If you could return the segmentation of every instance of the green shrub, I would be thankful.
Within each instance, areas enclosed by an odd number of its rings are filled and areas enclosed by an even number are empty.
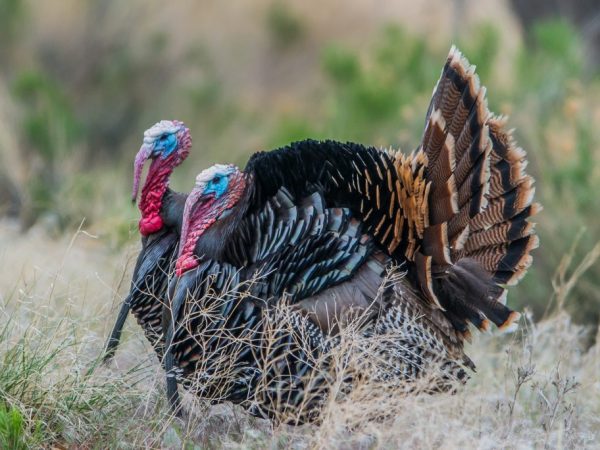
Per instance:
[[[287,47],[299,41],[304,36],[304,26],[301,20],[290,8],[285,2],[279,1],[275,1],[269,8],[267,14],[267,28],[271,35],[274,42],[279,46],[283,48]]]
[[[2,58],[4,52],[8,52],[10,49],[14,39],[18,37],[24,16],[24,12],[25,8],[23,0],[0,0],[0,58]]]
[[[26,215],[28,223],[33,223],[43,213],[51,211],[60,211],[60,199],[58,195],[65,178],[65,172],[69,167],[64,163],[73,152],[75,145],[81,136],[81,127],[73,112],[69,101],[62,91],[60,85],[44,73],[37,71],[27,71],[21,73],[13,83],[13,95],[20,102],[22,110],[21,125],[21,133],[23,145],[27,152],[24,158],[27,162],[31,172],[27,188],[28,199]],[[58,219],[63,226],[68,219],[59,215]]]
[[[25,432],[26,422],[21,413],[18,409],[10,407],[0,403],[0,448],[6,449],[17,450],[25,449],[29,448],[25,439]]]

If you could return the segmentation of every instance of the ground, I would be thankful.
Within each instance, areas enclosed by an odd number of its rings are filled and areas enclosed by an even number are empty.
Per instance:
[[[96,361],[128,284],[128,278],[137,248],[135,240],[123,250],[111,252],[101,238],[85,232],[85,225],[75,234],[52,240],[40,226],[22,234],[13,222],[0,222],[0,312],[6,325],[0,336],[0,392],[5,393],[10,405],[22,411],[25,422],[21,435],[24,442],[68,447],[185,448],[387,448],[594,448],[600,428],[600,351],[596,345],[588,349],[589,331],[572,323],[568,314],[561,310],[537,322],[525,313],[519,331],[510,335],[476,334],[467,352],[478,366],[469,383],[452,394],[408,396],[400,387],[386,387],[366,382],[346,396],[340,394],[326,405],[322,424],[297,427],[273,424],[246,416],[244,411],[226,404],[211,407],[186,396],[186,405],[190,413],[186,421],[170,418],[165,407],[162,372],[140,329],[131,318],[128,322],[123,343],[114,362],[105,368]],[[556,287],[559,298],[569,280]]]

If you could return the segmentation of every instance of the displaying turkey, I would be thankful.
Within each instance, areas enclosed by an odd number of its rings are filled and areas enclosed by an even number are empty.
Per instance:
[[[162,120],[144,133],[143,144],[135,157],[132,201],[136,202],[138,195],[143,166],[148,159],[152,160],[141,194],[139,205],[141,216],[139,223],[139,230],[142,236],[142,247],[135,266],[129,293],[122,304],[106,346],[104,361],[108,361],[114,354],[119,343],[122,330],[130,309],[144,330],[146,336],[162,361],[164,342],[162,327],[162,309],[167,290],[169,277],[172,273],[179,242],[183,210],[187,195],[172,191],[169,187],[169,179],[173,169],[183,162],[188,155],[191,147],[191,138],[189,130],[182,122]]]
[[[351,326],[367,337],[387,336],[375,351],[386,367],[375,377],[411,383],[428,376],[432,390],[443,390],[468,377],[465,369],[475,367],[462,350],[471,325],[487,331],[493,323],[503,330],[515,327],[519,314],[506,307],[506,286],[515,285],[532,262],[530,253],[539,243],[528,219],[541,208],[533,202],[533,179],[525,173],[525,152],[516,146],[502,119],[488,112],[484,90],[473,70],[458,50],[452,47],[429,105],[421,145],[409,155],[351,143],[305,140],[277,150],[253,154],[243,172],[231,165],[216,165],[202,172],[186,201],[175,276],[169,283],[170,310],[166,310],[166,361],[168,394],[174,408],[179,407],[176,380],[194,393],[213,402],[231,401],[242,405],[255,415],[296,423],[314,420],[327,393],[330,361],[326,355],[339,344],[341,332]]]

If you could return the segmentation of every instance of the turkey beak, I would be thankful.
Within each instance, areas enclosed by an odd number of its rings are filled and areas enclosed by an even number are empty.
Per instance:
[[[137,154],[135,158],[134,167],[134,178],[133,183],[132,202],[135,203],[137,199],[139,188],[140,181],[144,163],[149,158],[151,154],[153,149],[151,145],[144,143],[141,147]]]

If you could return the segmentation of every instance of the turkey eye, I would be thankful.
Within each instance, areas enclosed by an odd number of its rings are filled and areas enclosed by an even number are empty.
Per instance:
[[[212,179],[212,183],[217,184],[220,182],[221,177],[220,176],[216,176]]]

